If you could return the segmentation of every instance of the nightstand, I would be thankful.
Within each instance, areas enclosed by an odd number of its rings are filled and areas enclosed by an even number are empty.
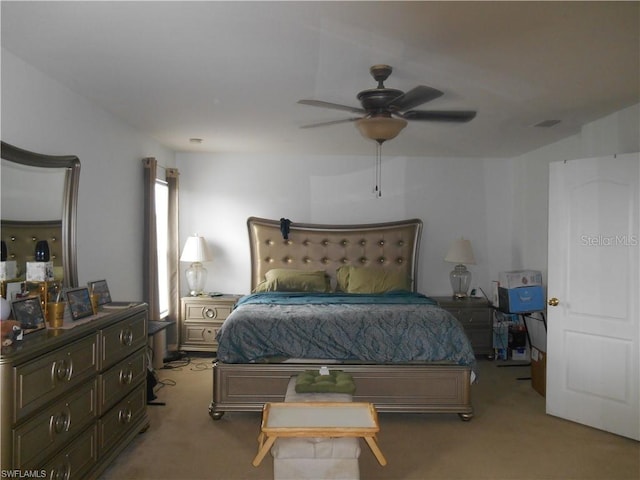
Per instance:
[[[493,320],[492,310],[487,300],[483,298],[479,298],[467,297],[463,299],[457,299],[451,296],[443,297],[431,297],[437,302],[439,306],[448,311],[456,317],[462,325],[472,345],[475,355],[493,355]]]
[[[222,295],[213,297],[207,296],[190,296],[181,298],[181,310],[179,330],[180,334],[180,349],[188,351],[207,351],[216,352],[218,347],[215,337],[224,320],[228,317],[237,301],[242,295]]]

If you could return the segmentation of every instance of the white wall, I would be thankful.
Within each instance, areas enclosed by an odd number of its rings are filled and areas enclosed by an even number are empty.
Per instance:
[[[559,161],[626,153],[640,152],[640,103],[586,125],[581,130],[579,134],[520,156],[514,160],[517,165],[518,173],[515,179],[523,207],[520,234],[516,241],[523,247],[523,263],[531,268],[543,270],[546,279],[547,255],[547,223],[549,163]]]
[[[485,161],[481,159],[383,158],[382,197],[377,199],[371,191],[374,184],[373,158],[368,156],[333,157],[309,155],[303,156],[257,156],[178,153],[175,159],[180,173],[181,210],[180,227],[182,245],[188,235],[197,232],[207,238],[215,259],[205,266],[210,270],[206,290],[245,293],[250,289],[250,268],[246,221],[250,215],[278,219],[284,216],[294,222],[343,224],[388,221],[418,217],[424,222],[418,283],[420,291],[433,295],[450,293],[448,274],[453,266],[442,261],[451,242],[462,235],[471,240],[478,264],[471,267],[475,283],[487,288],[490,284],[488,259],[497,256],[497,252],[510,248],[510,236],[494,236],[488,231],[486,205],[492,201],[487,197],[487,180],[494,180],[485,176]],[[512,202],[505,200],[504,205],[509,206]]]
[[[155,141],[137,132],[116,118],[32,67],[2,48],[2,99],[1,114],[2,140],[19,147],[41,153],[78,156],[81,163],[78,210],[78,272],[80,284],[105,277],[116,300],[142,300],[143,196],[142,190],[143,180],[142,157],[155,156],[162,165],[174,166],[174,153],[162,147]],[[38,209],[38,197],[27,207]]]
[[[514,180],[518,194],[515,199],[520,203],[515,229],[514,243],[521,251],[516,262],[513,263],[514,268],[528,268],[542,271],[545,284],[547,275],[548,200],[549,166],[550,162],[626,153],[640,152],[640,103],[583,126],[579,134],[520,156],[514,160],[516,173]],[[546,349],[546,338],[541,324],[533,322],[531,326],[532,334],[532,343]]]

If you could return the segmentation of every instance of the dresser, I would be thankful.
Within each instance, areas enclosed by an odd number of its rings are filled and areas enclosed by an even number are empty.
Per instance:
[[[231,312],[240,295],[220,295],[218,296],[190,296],[181,298],[180,333],[180,349],[188,351],[205,351],[216,352],[218,345],[215,337],[222,324]]]
[[[461,299],[457,299],[451,296],[444,296],[442,297],[431,297],[437,302],[439,306],[448,311],[456,317],[462,325],[472,345],[475,355],[493,355],[493,312],[487,300],[483,298],[478,298],[468,297]]]
[[[0,358],[1,425],[0,440],[2,446],[0,459],[2,471],[19,471],[22,476],[58,479],[96,479],[135,436],[149,426],[146,407],[147,341],[147,308],[144,303],[127,308],[102,311],[71,329],[42,330],[26,335],[23,340],[3,349]]]

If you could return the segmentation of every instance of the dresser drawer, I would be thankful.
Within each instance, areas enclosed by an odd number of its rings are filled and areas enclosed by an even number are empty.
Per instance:
[[[97,385],[94,379],[70,392],[54,404],[48,407],[14,430],[14,437],[15,467],[22,469],[33,469],[40,465],[43,460],[75,436],[96,418],[96,401]]]
[[[232,310],[233,306],[232,304],[215,304],[207,303],[189,302],[184,304],[184,322],[190,322],[194,321],[199,322],[216,320],[221,322],[228,317]]]
[[[143,348],[112,367],[106,372],[100,375],[98,380],[99,384],[98,411],[100,415],[105,412],[122,398],[136,386],[146,378],[146,358],[144,349]]]
[[[146,314],[140,314],[108,327],[102,331],[102,339],[101,360],[100,369],[104,370],[124,358],[130,355],[147,343]]]
[[[137,423],[145,417],[146,399],[146,383],[143,383],[102,417],[98,422],[99,434],[98,440],[99,454],[100,457],[106,454],[118,441],[125,434]]]
[[[83,433],[75,440],[63,449],[51,460],[45,464],[43,469],[46,473],[46,478],[53,480],[79,480],[85,478],[85,474],[97,463],[97,426],[94,424]]]
[[[18,421],[60,395],[64,393],[97,373],[97,335],[91,335],[83,339],[47,354],[40,358],[19,366],[15,368],[15,392],[14,421]]]

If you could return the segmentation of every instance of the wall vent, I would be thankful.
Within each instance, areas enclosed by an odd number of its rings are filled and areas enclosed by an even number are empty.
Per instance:
[[[534,127],[542,127],[546,128],[555,126],[556,125],[562,121],[560,120],[546,120],[539,122],[540,123],[534,125]]]

